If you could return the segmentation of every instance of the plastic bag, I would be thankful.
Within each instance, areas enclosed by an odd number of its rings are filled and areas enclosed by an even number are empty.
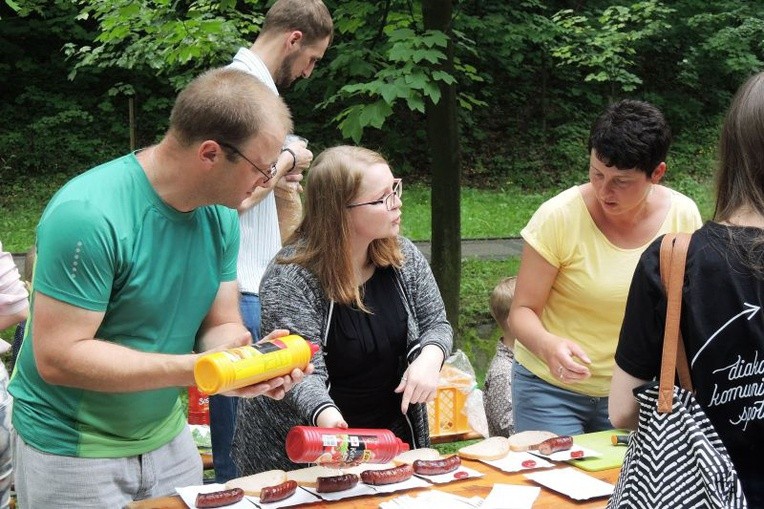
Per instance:
[[[458,350],[447,358],[440,372],[440,376],[438,385],[442,387],[456,387],[466,394],[472,391],[476,386],[476,378],[474,370],[469,360],[462,350]]]
[[[467,415],[468,422],[474,431],[487,438],[489,434],[487,419],[484,408],[483,399],[483,391],[479,389],[475,388],[469,395],[463,410],[461,411]]]
[[[476,376],[470,361],[463,351],[457,350],[446,360],[440,374],[439,387],[455,387],[466,395],[466,400],[461,409],[461,413],[466,415],[469,426],[476,432],[485,437],[489,436],[488,431],[487,421],[483,404],[483,395],[481,390],[477,388]]]

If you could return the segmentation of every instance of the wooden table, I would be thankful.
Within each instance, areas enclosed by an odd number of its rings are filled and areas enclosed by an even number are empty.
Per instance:
[[[485,473],[484,477],[467,479],[447,484],[434,485],[435,489],[456,494],[465,497],[486,497],[494,484],[498,483],[537,486],[523,477],[523,473],[506,473],[480,462],[463,460],[463,465]],[[418,490],[410,490],[403,492],[381,495],[357,497],[334,502],[325,501],[292,507],[310,509],[367,509],[378,508],[380,503],[404,494],[415,494]],[[541,492],[532,509],[563,509],[568,508],[591,509],[604,509],[607,502],[606,498],[593,499],[589,501],[577,502],[565,496],[542,487]],[[127,505],[128,509],[188,509],[179,496],[171,496],[140,501]],[[619,472],[618,468],[596,472],[586,472],[594,477],[610,483],[615,484]],[[565,468],[567,464],[560,464],[557,468]]]

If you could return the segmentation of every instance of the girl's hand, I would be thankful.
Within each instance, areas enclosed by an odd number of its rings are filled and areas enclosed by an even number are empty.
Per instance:
[[[401,408],[402,413],[406,415],[409,404],[426,403],[436,398],[440,369],[444,359],[442,351],[434,345],[426,345],[419,356],[415,359],[404,373],[400,383],[393,392],[398,393],[403,393]]]

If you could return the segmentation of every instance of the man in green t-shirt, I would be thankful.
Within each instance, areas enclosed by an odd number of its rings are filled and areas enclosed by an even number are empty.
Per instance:
[[[168,132],[158,144],[98,166],[71,180],[53,197],[43,213],[37,229],[37,258],[28,328],[9,389],[15,400],[13,413],[15,485],[21,507],[122,507],[133,500],[170,494],[175,487],[202,483],[202,469],[179,396],[184,388],[194,383],[193,366],[198,352],[250,344],[251,338],[239,317],[236,268],[239,240],[237,205],[270,179],[285,136],[292,128],[289,111],[281,99],[246,72],[216,68],[193,80],[179,95],[172,110]],[[249,397],[263,395],[278,398],[305,374],[297,369],[289,376],[234,391],[230,395]],[[274,331],[269,337],[283,336],[287,331]]]

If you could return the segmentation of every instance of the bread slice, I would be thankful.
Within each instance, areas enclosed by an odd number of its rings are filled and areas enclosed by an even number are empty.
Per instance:
[[[254,496],[260,496],[261,490],[265,487],[279,485],[287,480],[287,473],[283,470],[270,470],[263,472],[229,480],[225,485],[226,489],[240,488],[244,490],[245,495]]]
[[[318,484],[317,477],[326,477],[342,475],[346,471],[335,468],[326,467],[326,466],[317,465],[313,466],[289,471],[286,474],[288,480],[294,480],[301,486],[316,488]]]
[[[412,464],[416,460],[435,460],[440,459],[441,456],[438,450],[430,448],[420,448],[403,452],[393,458],[393,462],[396,466],[403,464]]]
[[[459,456],[466,459],[479,460],[496,460],[504,457],[509,453],[510,449],[509,439],[502,436],[494,436],[473,444],[460,448],[458,451]]]
[[[557,436],[555,433],[544,431],[524,431],[512,435],[508,438],[510,450],[520,452],[537,449],[539,444],[543,441]]]

